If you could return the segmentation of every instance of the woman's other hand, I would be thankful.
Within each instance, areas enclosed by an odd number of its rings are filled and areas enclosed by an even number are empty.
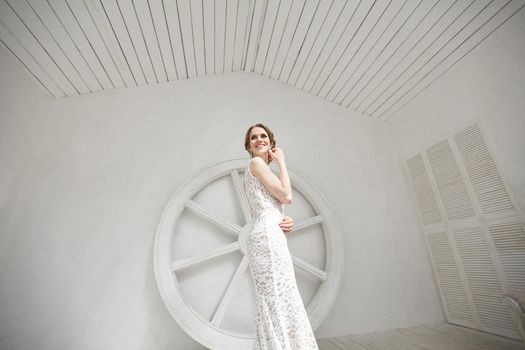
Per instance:
[[[284,233],[288,233],[292,231],[294,226],[294,221],[292,217],[288,216],[284,216],[282,220],[279,224],[280,228],[282,229]]]

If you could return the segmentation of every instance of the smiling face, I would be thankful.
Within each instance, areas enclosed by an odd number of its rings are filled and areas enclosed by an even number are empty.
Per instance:
[[[245,148],[252,156],[259,156],[264,159],[267,163],[271,162],[268,151],[269,151],[270,147],[275,147],[276,143],[275,137],[272,132],[268,127],[263,124],[259,123],[250,127],[246,133],[245,138]]]
[[[264,158],[264,154],[267,153],[270,147],[270,140],[268,134],[264,128],[260,127],[254,127],[250,132],[249,141],[250,139],[250,149],[255,156],[260,156]]]

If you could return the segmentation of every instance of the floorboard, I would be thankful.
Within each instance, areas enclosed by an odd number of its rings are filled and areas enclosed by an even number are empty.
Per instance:
[[[384,331],[350,335],[338,337],[318,339],[319,350],[525,350],[525,345],[519,341],[479,331],[464,327],[443,323],[441,324],[433,324],[407,328],[401,328]]]

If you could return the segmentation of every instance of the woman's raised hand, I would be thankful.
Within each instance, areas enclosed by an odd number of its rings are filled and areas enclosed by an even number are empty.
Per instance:
[[[273,147],[274,148],[270,148],[268,152],[272,160],[277,162],[278,161],[283,160],[284,162],[285,156],[283,151],[281,148]]]

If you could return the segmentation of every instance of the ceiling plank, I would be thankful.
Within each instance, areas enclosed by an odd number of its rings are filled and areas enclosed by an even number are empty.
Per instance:
[[[350,65],[353,61],[355,56],[366,37],[370,32],[367,26],[371,22],[368,20],[371,12],[375,9],[380,9],[381,5],[376,3],[376,1],[367,1],[361,3],[352,19],[353,21],[344,34],[341,46],[336,48],[337,53],[336,57],[340,55],[337,60],[336,66],[332,68],[331,78],[328,83],[330,87],[327,98],[329,100],[339,104],[340,100],[334,101],[341,91],[351,71]]]
[[[302,0],[300,1],[293,1],[290,11],[289,17],[287,21],[286,26],[283,32],[280,46],[275,58],[271,72],[269,72],[269,76],[273,79],[278,80],[285,60],[290,50],[290,46],[295,36],[300,19],[305,7],[307,1]]]
[[[203,16],[205,51],[206,55],[205,60],[206,71],[206,75],[215,75],[215,0],[203,0]]]
[[[247,10],[247,16],[243,48],[242,58],[241,63],[240,70],[246,70],[246,65],[249,53],[251,41],[252,41],[252,31],[254,23],[255,18],[256,6],[256,0],[249,0],[249,6]]]
[[[45,69],[37,62],[31,54],[18,40],[4,24],[1,20],[0,23],[0,40],[5,47],[14,55],[31,74],[34,79],[40,84],[45,92],[51,97],[62,97],[66,95],[55,82],[47,73]]]
[[[417,88],[413,89],[412,93],[401,100],[393,107],[391,112],[387,115],[383,115],[383,120],[389,120],[397,115],[397,112],[416,97],[442,75],[455,65],[459,61],[473,50],[482,42],[495,31],[513,16],[525,7],[525,3],[520,0],[513,0],[502,6],[500,10],[491,17],[486,24],[481,27],[475,32],[451,54],[446,59],[447,61],[434,70],[422,80],[418,84]]]
[[[352,87],[349,91],[353,92],[356,84],[368,69],[378,58],[383,56],[382,53],[398,33],[400,29],[406,22],[417,8],[423,3],[423,0],[417,0],[415,1],[405,1],[401,7],[390,6],[389,9],[394,10],[384,16],[388,24],[383,22],[382,27],[382,31],[379,37],[361,60],[356,70],[352,74]],[[326,92],[321,93],[321,91],[328,81],[330,86],[335,82],[332,73],[335,67],[333,58],[324,67],[317,80],[310,91],[316,95],[326,97]],[[338,51],[335,55],[329,58],[337,57],[339,63],[340,54]]]
[[[266,7],[269,1],[265,0],[256,1],[254,0],[253,9],[253,13],[251,22],[251,26],[249,34],[248,45],[246,51],[246,56],[244,66],[244,70],[250,72],[254,71],[256,57],[261,35],[264,22],[264,18],[266,11]]]
[[[110,79],[114,88],[120,88],[125,86],[123,79],[115,64],[111,55],[87,8],[83,0],[68,0],[66,3],[70,10],[81,27],[91,46],[96,53],[106,73]]]
[[[117,1],[111,0],[98,0],[105,16],[100,15],[100,17],[106,17],[111,27],[113,34],[117,40],[119,48],[126,63],[132,75],[134,83],[137,85],[143,85],[147,84],[145,75],[129,33]],[[118,50],[112,50],[112,53],[117,63],[121,61],[120,65],[123,65],[121,56],[118,52]],[[125,68],[121,67],[120,69],[127,84],[129,84],[130,80]],[[97,22],[101,22],[100,18]],[[95,0],[92,3],[98,2]]]
[[[214,45],[215,49],[215,70],[216,74],[220,73],[224,73],[225,69],[225,44],[226,22],[226,0],[215,0],[215,41]]]
[[[281,65],[280,70],[276,78],[285,83],[289,81],[290,74],[294,66],[309,32],[311,26],[320,4],[322,0],[306,0],[300,19],[292,39],[287,53],[283,63]]]
[[[176,72],[177,74],[177,79],[188,79],[188,73],[185,56],[184,47],[182,40],[181,25],[180,26],[178,7],[176,1],[163,1],[164,9],[172,51],[172,54],[174,58]]]
[[[458,1],[453,4],[436,23],[437,24],[425,32],[421,38],[411,47],[407,51],[398,63],[389,71],[381,82],[369,96],[361,108],[371,113],[379,108],[388,96],[388,91],[393,91],[400,86],[397,79],[401,79],[402,75],[409,70],[415,68],[413,65],[418,58],[430,49],[433,44],[445,33],[450,26],[458,21],[463,13],[476,4],[474,0],[466,2],[462,2]]]
[[[270,77],[272,71],[274,67],[275,59],[279,50],[281,46],[283,36],[285,28],[288,22],[289,17],[292,5],[292,0],[280,0],[279,4],[279,8],[273,30],[269,45],[266,59],[264,65],[262,74],[265,76]]]
[[[117,3],[120,14],[122,17],[127,31],[133,45],[134,51],[138,59],[147,83],[152,84],[158,82],[158,78],[154,69],[152,59],[145,43],[145,38],[140,26],[135,7],[134,2],[127,0],[115,0]],[[112,0],[105,0],[108,1]]]
[[[156,76],[157,82],[166,82],[168,79],[164,59],[161,53],[160,43],[157,34],[150,9],[149,1],[145,0],[133,0],[133,2],[137,16],[139,25],[146,47],[149,56]]]
[[[406,84],[395,94],[390,103],[385,105],[376,116],[379,119],[392,115],[393,112],[399,110],[404,103],[411,98],[411,93],[417,94],[420,92],[421,86],[425,86],[425,82],[436,78],[433,74],[441,75],[443,70],[448,69],[452,66],[473,46],[475,46],[487,36],[486,32],[491,33],[505,20],[509,18],[518,10],[523,7],[523,2],[509,0],[507,1],[492,1],[477,15],[450,38],[444,46],[434,53],[430,59],[410,78],[409,84]]]
[[[439,22],[448,13],[452,11],[458,0],[441,0],[431,7],[429,11],[425,13],[421,20],[417,22],[410,31],[403,33],[403,39],[393,52],[387,51],[386,57],[382,59],[381,65],[360,89],[354,101],[352,101],[352,105],[355,110],[361,110],[367,106],[363,104],[368,100],[370,96],[387,77],[392,70],[398,65],[405,61],[405,59],[408,54]]]
[[[345,25],[341,19],[350,18],[354,10],[355,3],[352,1],[340,1],[336,0],[333,4],[322,26],[321,27],[305,60],[300,68],[299,74],[294,86],[300,89],[304,89],[306,81],[311,73],[314,66],[317,62],[327,43],[336,43],[338,39],[332,40],[332,34],[334,34],[334,38],[338,38],[344,29]]]
[[[367,19],[373,20],[372,29],[367,35],[363,42],[359,47],[351,62],[348,66],[348,75],[345,77],[344,86],[341,90],[342,93],[341,104],[346,105],[350,103],[348,101],[350,92],[354,89],[359,70],[363,66],[363,62],[369,57],[374,48],[378,47],[377,44],[384,35],[386,30],[389,29],[392,22],[400,11],[404,8],[407,8],[407,2],[403,1],[389,2],[386,7],[374,7],[374,8],[367,17]],[[391,30],[390,34],[395,31]]]
[[[403,90],[412,85],[417,80],[417,75],[428,63],[432,64],[432,60],[439,51],[441,50],[472,21],[476,17],[484,12],[487,7],[491,4],[493,0],[480,0],[467,7],[438,35],[422,50],[414,50],[409,56],[409,64],[400,72],[395,74],[396,79],[384,89],[377,97],[374,103],[369,107],[370,115],[377,116],[381,114],[383,110],[389,106]]]
[[[343,73],[355,55],[355,50],[351,50],[355,45],[357,35],[365,30],[362,27],[365,20],[375,4],[375,0],[366,0],[360,2],[352,15],[347,26],[329,58],[320,74],[318,81],[318,85],[314,87],[316,94],[321,95],[328,100],[327,95],[334,90],[339,91],[344,84],[341,79]]]
[[[261,35],[257,50],[254,71],[260,74],[262,74],[266,60],[269,47],[274,27],[278,13],[279,7],[279,0],[268,0],[268,3],[266,7],[264,16]]]
[[[233,64],[233,60],[235,40],[236,29],[237,23],[237,16],[238,6],[239,0],[228,0],[226,3],[226,24],[225,28],[224,49],[224,73],[232,72]]]
[[[35,26],[32,32],[37,33],[41,36],[47,36],[46,31],[55,43],[44,44],[49,38],[44,38],[41,41],[49,50],[54,51],[61,50],[68,62],[64,64],[64,71],[70,78],[80,93],[87,93],[102,90],[102,87],[96,79],[94,75],[71,39],[47,2],[43,0],[30,0],[24,4],[18,1],[18,6],[30,6],[33,12],[39,19],[40,25]],[[67,73],[72,68],[73,72]]]
[[[98,56],[95,52],[91,44],[65,1],[61,0],[49,0],[48,3],[64,29],[79,51],[92,72],[103,89],[113,89],[114,87]]]
[[[380,52],[376,54],[372,62],[366,66],[366,68],[356,79],[355,86],[349,96],[350,104],[351,108],[355,108],[356,104],[356,100],[367,86],[369,82],[373,79],[387,62],[397,53],[401,47],[412,34],[423,22],[428,16],[439,5],[439,0],[431,1],[426,1],[420,0],[410,14],[406,16],[402,13],[396,18],[405,20],[399,26],[394,24],[395,31],[393,35],[385,45],[381,44],[383,47]],[[412,6],[410,6],[405,9],[409,11]],[[454,0],[448,0],[444,2],[453,1]],[[320,96],[325,96],[322,92]]]
[[[203,8],[201,1],[193,1],[189,0],[190,7],[190,11],[192,18],[192,28],[194,44],[196,66],[197,68],[197,76],[206,76],[206,50],[204,38]]]
[[[26,26],[31,32],[35,38],[54,62],[74,88],[76,90],[76,94],[81,94],[90,92],[89,88],[62,49],[58,44],[38,15],[27,1],[12,1],[8,1]]]
[[[126,86],[136,86],[137,82],[133,74],[129,63],[120,45],[105,11],[100,0],[84,0],[85,4],[102,38],[110,55]]]
[[[291,68],[286,81],[290,85],[295,86],[300,75],[303,67],[310,54],[312,48],[315,43],[320,32],[331,10],[334,3],[338,6],[341,6],[341,1],[329,0],[321,0],[321,1],[313,19],[309,26],[306,37],[302,44],[298,54]]]
[[[151,18],[153,22],[153,29],[156,34],[157,43],[159,47],[164,68],[167,80],[172,81],[177,79],[177,75],[173,53],[173,49],[168,30],[168,25],[165,11],[164,2],[163,0],[147,0],[151,14]]]
[[[33,57],[50,76],[60,89],[64,95],[78,95],[78,92],[67,78],[63,72],[53,60],[21,19],[8,3],[4,0],[0,0],[0,22],[1,20],[7,29],[17,37],[21,45],[25,47],[31,53]]]
[[[195,56],[194,39],[192,20],[192,17],[189,0],[174,0],[177,5],[178,12],[181,32],[182,36],[182,41],[184,48],[184,58],[186,63],[188,78],[193,78],[197,77],[197,61]]]
[[[324,69],[327,62],[332,56],[336,48],[343,46],[342,44],[350,36],[348,30],[350,28],[355,28],[351,25],[355,23],[354,19],[355,15],[363,1],[357,2],[347,2],[341,12],[328,38],[324,41],[323,46],[316,58],[315,61],[310,69],[302,88],[307,91],[311,91],[314,85],[318,80],[322,70]]]
[[[232,71],[238,71],[242,70],[242,65],[244,56],[245,48],[245,44],[246,38],[249,34],[248,30],[250,14],[250,6],[251,1],[243,0],[238,1],[237,16],[237,20],[235,36],[232,67]]]
[[[377,24],[384,14],[386,9],[390,7],[391,2],[382,0],[384,1],[375,1],[371,3],[367,3],[360,13],[361,17],[357,19],[358,25],[356,29],[355,35],[352,36],[351,40],[344,53],[342,60],[345,64],[345,68],[341,73],[338,78],[340,82],[338,88],[335,102],[339,104],[346,94],[348,90],[347,82],[354,72],[359,60],[364,54],[370,42],[374,42],[377,31]]]

